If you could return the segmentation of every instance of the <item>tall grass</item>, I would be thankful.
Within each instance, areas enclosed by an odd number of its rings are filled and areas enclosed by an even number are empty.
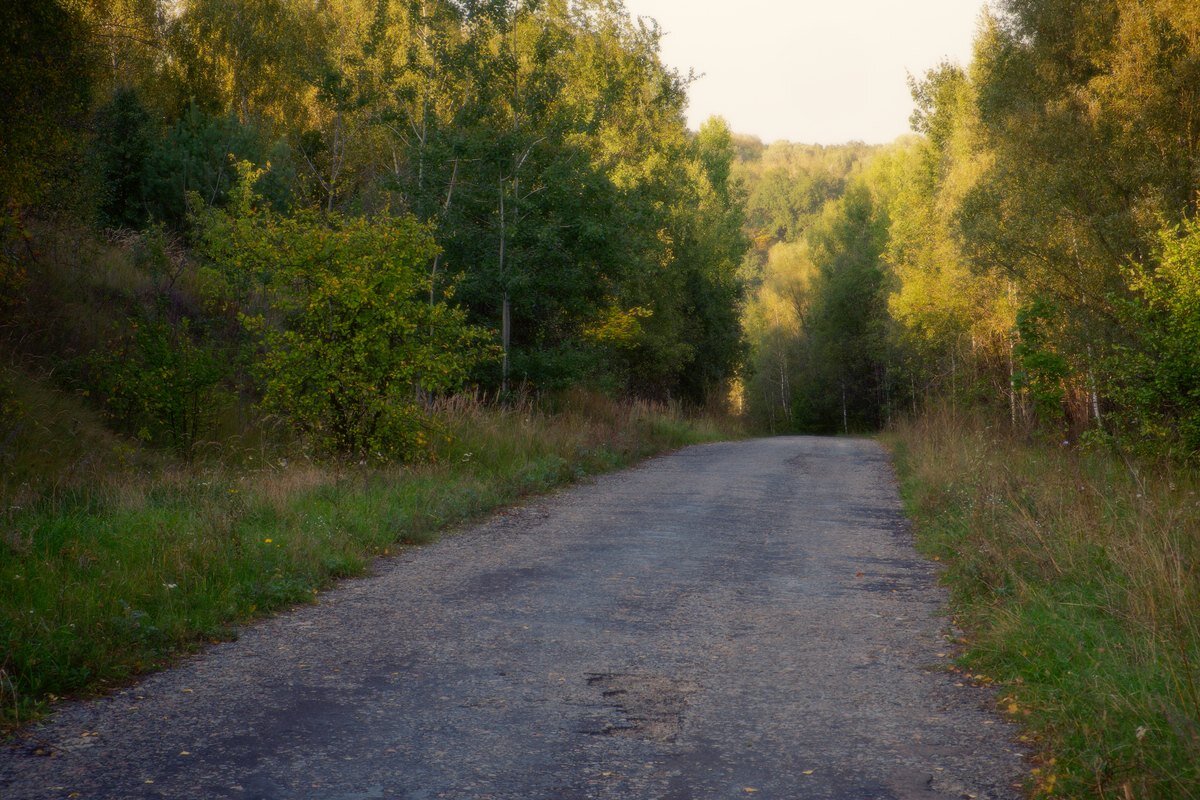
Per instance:
[[[917,524],[919,545],[947,565],[945,577],[956,613],[969,635],[964,665],[1006,685],[1002,707],[1022,720],[1043,754],[1036,773],[1036,797],[1200,798],[1200,474],[1172,464],[1132,464],[1115,455],[1019,440],[1001,426],[942,410],[899,425],[887,436],[897,455],[904,497]]]
[[[251,471],[215,466],[98,470],[88,479],[57,487],[0,515],[0,724],[0,730],[35,718],[56,698],[99,691],[210,640],[230,637],[235,625],[295,603],[309,601],[336,579],[363,573],[374,559],[404,545],[429,541],[448,526],[583,476],[616,468],[656,452],[725,436],[729,431],[713,420],[688,418],[676,408],[645,403],[621,403],[580,393],[555,400],[552,409],[528,399],[505,408],[487,406],[474,397],[442,400],[436,413],[451,436],[441,443],[431,463],[414,466],[337,468],[308,462],[290,463],[280,459]]]

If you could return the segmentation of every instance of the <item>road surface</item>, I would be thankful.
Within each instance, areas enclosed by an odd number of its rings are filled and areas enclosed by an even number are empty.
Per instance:
[[[933,567],[914,553],[885,452],[872,440],[776,438],[690,448],[496,516],[491,521],[380,563],[373,577],[347,582],[316,604],[249,627],[236,642],[218,645],[105,700],[68,705],[15,746],[0,749],[0,798],[18,798],[463,799],[586,798],[920,800],[1016,798],[1024,764],[1011,728],[990,711],[991,695],[947,671],[946,621]]]

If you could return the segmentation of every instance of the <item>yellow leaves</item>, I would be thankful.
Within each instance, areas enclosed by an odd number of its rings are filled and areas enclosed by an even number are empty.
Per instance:
[[[1045,762],[1044,767],[1036,767],[1030,770],[1034,779],[1033,796],[1037,797],[1048,798],[1052,797],[1058,782],[1059,776],[1053,768],[1056,763],[1056,759],[1052,758]]]
[[[1004,696],[999,699],[1001,710],[1011,716],[1029,716],[1031,713],[1031,709],[1023,707],[1018,703],[1017,698],[1010,696]]]
[[[635,307],[627,310],[616,308],[610,308],[603,311],[597,320],[582,331],[584,337],[598,344],[621,345],[632,345],[640,335],[642,329],[640,320],[652,317],[654,313],[649,308]]]

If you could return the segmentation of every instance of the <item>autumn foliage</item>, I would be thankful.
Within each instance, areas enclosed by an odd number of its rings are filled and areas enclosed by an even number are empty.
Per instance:
[[[467,324],[465,311],[449,304],[446,290],[439,299],[431,296],[431,278],[425,266],[438,251],[430,230],[410,216],[351,217],[302,211],[286,216],[272,212],[254,192],[253,183],[262,174],[244,162],[239,169],[241,177],[228,210],[205,210],[200,221],[201,249],[217,276],[217,298],[237,304],[239,319],[256,340],[258,352],[252,370],[261,383],[262,408],[282,415],[326,452],[360,458],[412,457],[429,448],[432,420],[419,403],[419,397],[459,390],[476,364],[493,353],[487,332]]]

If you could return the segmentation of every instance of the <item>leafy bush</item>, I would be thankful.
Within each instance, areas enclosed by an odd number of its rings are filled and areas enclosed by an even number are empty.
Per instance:
[[[193,456],[197,445],[212,425],[217,391],[224,372],[213,350],[196,341],[189,321],[185,319],[174,325],[162,318],[131,319],[131,331],[92,358],[95,380],[109,414],[116,423],[145,441],[169,445],[186,459]]]
[[[1161,234],[1159,264],[1154,270],[1139,264],[1129,271],[1129,282],[1136,295],[1120,304],[1126,328],[1139,332],[1139,348],[1124,347],[1108,366],[1115,376],[1114,398],[1128,411],[1125,420],[1140,442],[1158,445],[1186,457],[1200,457],[1200,221],[1193,220]]]
[[[1040,419],[1047,424],[1062,423],[1064,415],[1065,382],[1071,373],[1069,363],[1052,345],[1052,327],[1059,311],[1054,304],[1042,298],[1038,298],[1017,313],[1017,331],[1019,339],[1014,349],[1016,365],[1013,381],[1015,387],[1028,391]]]
[[[426,269],[438,250],[429,230],[410,216],[361,218],[303,212],[287,218],[265,208],[253,185],[263,173],[244,163],[239,166],[242,179],[227,210],[209,209],[201,222],[201,251],[215,263],[228,288],[250,312],[242,315],[246,327],[258,336],[262,351],[257,363],[264,409],[285,415],[323,451],[357,458],[412,457],[428,447],[430,421],[418,402],[423,394],[453,391],[463,384],[470,370],[489,354],[484,332],[467,324],[465,312],[430,297],[430,277]],[[256,295],[266,299],[256,310],[249,304]]]

